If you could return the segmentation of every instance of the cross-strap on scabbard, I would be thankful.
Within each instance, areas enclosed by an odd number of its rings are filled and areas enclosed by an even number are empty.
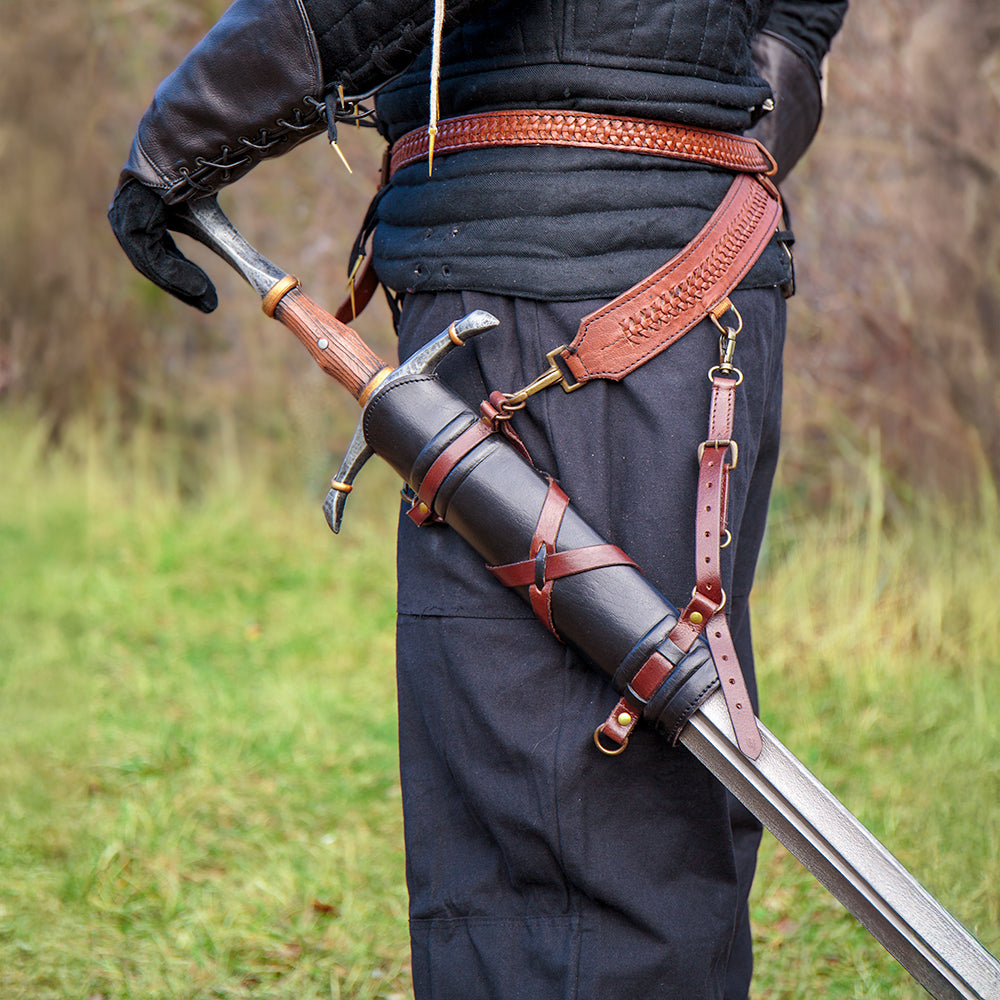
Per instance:
[[[556,544],[560,525],[570,499],[554,480],[550,480],[548,490],[532,537],[528,559],[515,563],[487,567],[504,585],[510,587],[527,586],[530,603],[537,617],[556,638],[562,639],[557,630],[552,615],[552,591],[555,580],[609,566],[621,565],[639,568],[619,547],[609,544],[602,544],[557,551]]]

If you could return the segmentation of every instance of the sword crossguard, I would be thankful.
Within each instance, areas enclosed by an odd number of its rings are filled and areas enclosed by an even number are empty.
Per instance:
[[[486,311],[476,310],[453,323],[395,369],[387,369],[372,381],[370,390],[366,389],[359,400],[364,410],[383,392],[400,381],[418,375],[433,375],[444,358],[457,347],[461,347],[476,335],[496,327],[500,321]],[[342,523],[347,497],[352,490],[355,477],[373,453],[364,437],[362,414],[342,464],[333,480],[323,506],[328,525],[334,533],[338,533]]]

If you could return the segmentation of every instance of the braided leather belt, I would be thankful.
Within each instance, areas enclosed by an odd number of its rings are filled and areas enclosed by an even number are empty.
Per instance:
[[[435,155],[492,147],[553,145],[579,148],[612,149],[700,163],[732,171],[766,175],[774,172],[776,165],[768,152],[756,140],[728,133],[649,120],[561,111],[499,111],[475,114],[443,120],[438,125],[434,147]],[[429,130],[421,127],[404,135],[392,147],[389,173],[426,159],[429,151]]]

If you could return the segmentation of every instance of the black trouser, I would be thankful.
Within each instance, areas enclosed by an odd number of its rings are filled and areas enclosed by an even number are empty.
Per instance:
[[[603,756],[591,736],[617,699],[608,682],[552,637],[515,594],[506,590],[484,569],[480,557],[446,527],[417,527],[403,517],[399,533],[398,671],[401,763],[415,991],[418,1000],[515,1000],[650,998],[745,1000],[752,966],[747,901],[761,828],[690,754],[640,726],[622,757]],[[707,433],[710,366],[718,361],[718,332],[707,321],[620,383],[595,382],[570,395],[556,387],[534,397],[514,422],[538,466],[556,477],[585,519],[632,556],[664,595],[683,608],[694,584],[694,514],[697,447]],[[735,294],[744,322],[734,359],[744,373],[735,422],[740,461],[730,478],[730,547],[723,551],[731,627],[750,689],[755,696],[748,602],[778,450],[784,305],[777,289]],[[495,313],[502,325],[447,358],[441,377],[473,405],[493,389],[518,390],[544,369],[546,352],[572,339],[580,319],[600,303],[544,303],[472,293],[408,296],[399,328],[402,357],[475,307]]]

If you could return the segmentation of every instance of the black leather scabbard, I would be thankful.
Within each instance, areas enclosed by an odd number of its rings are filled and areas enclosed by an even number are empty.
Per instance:
[[[700,638],[685,655],[667,636],[678,619],[678,610],[632,566],[612,564],[556,579],[551,593],[551,614],[559,635],[609,677],[620,694],[655,650],[675,666],[649,699],[642,714],[674,743],[689,717],[719,684],[707,644]],[[469,451],[446,476],[434,498],[434,511],[492,566],[525,560],[549,489],[549,480],[529,464],[501,434],[492,434]],[[402,476],[414,491],[419,491],[422,478],[438,456],[479,417],[433,375],[416,375],[392,382],[373,396],[363,415],[365,441]],[[554,545],[557,553],[604,544],[605,540],[569,505],[563,517]],[[527,599],[527,587],[517,587],[520,594]]]

